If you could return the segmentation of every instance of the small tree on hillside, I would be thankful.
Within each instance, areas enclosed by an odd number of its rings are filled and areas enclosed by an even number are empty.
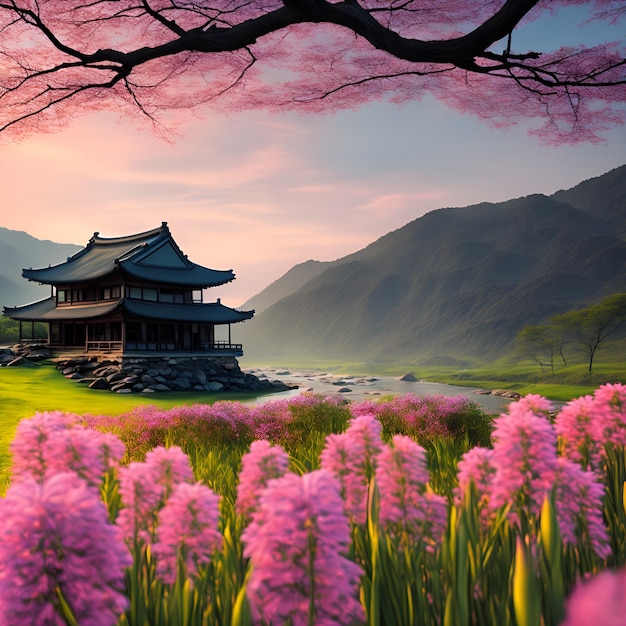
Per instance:
[[[607,297],[597,304],[586,307],[582,309],[568,312],[560,317],[564,326],[578,344],[581,351],[588,359],[588,371],[591,372],[595,355],[602,344],[617,333],[620,328],[626,323],[626,292]]]
[[[542,326],[538,325],[525,327],[517,333],[517,347],[519,352],[534,362],[544,371],[544,367],[549,366],[550,370],[554,373],[554,358],[556,351],[556,345],[554,340],[550,333],[548,326]]]

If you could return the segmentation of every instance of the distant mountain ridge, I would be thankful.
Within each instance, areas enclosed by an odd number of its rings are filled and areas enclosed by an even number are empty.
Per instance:
[[[42,286],[22,278],[22,269],[30,267],[43,267],[61,262],[81,249],[81,246],[70,244],[61,244],[46,240],[39,240],[25,232],[12,230],[0,226],[0,306],[16,306],[37,300],[48,296],[50,292],[49,286]]]
[[[605,295],[626,290],[626,165],[551,196],[536,194],[499,203],[483,203],[469,207],[437,209],[386,235],[361,250],[326,265],[319,263],[308,268],[310,277],[294,289],[292,270],[274,284],[272,293],[265,291],[255,297],[264,303],[265,309],[236,333],[244,342],[246,355],[254,359],[310,356],[316,359],[374,360],[419,359],[436,357],[495,356],[512,343],[517,331],[527,324],[538,323],[555,314],[602,299]]]

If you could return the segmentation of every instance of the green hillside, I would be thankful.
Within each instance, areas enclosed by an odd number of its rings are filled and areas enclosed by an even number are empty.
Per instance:
[[[295,360],[302,358],[356,361],[394,361],[413,362],[426,359],[493,358],[512,348],[516,332],[525,325],[541,323],[553,315],[597,301],[606,295],[626,290],[626,244],[623,231],[626,213],[626,166],[551,197],[535,195],[495,204],[484,203],[466,208],[448,208],[434,211],[383,237],[362,250],[331,264],[328,268],[270,306],[237,331],[251,360]]]

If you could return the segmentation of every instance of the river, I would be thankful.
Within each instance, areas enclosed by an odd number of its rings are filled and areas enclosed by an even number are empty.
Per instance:
[[[419,395],[439,395],[452,396],[463,395],[482,406],[488,413],[501,413],[514,400],[484,393],[484,389],[421,381],[414,382],[404,381],[397,377],[379,376],[339,376],[321,372],[289,370],[269,367],[249,369],[245,370],[258,377],[281,381],[289,385],[298,385],[297,389],[272,394],[255,399],[251,403],[256,404],[275,399],[293,397],[305,391],[331,396],[338,395],[350,400],[375,399],[382,396],[412,394]]]

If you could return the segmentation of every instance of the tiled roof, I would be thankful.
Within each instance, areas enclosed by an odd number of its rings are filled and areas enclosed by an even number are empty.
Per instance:
[[[20,307],[4,308],[4,315],[14,320],[31,321],[55,321],[92,319],[107,316],[119,310],[136,317],[175,322],[206,323],[223,324],[240,322],[253,317],[255,311],[239,311],[226,306],[220,303],[172,304],[126,299],[106,303],[64,306],[57,307],[54,296],[34,303]]]
[[[45,284],[78,283],[104,277],[116,272],[142,280],[195,288],[211,287],[232,281],[235,277],[232,270],[216,270],[204,267],[189,261],[174,241],[168,228],[164,221],[159,228],[129,236],[113,238],[102,238],[96,232],[83,250],[68,258],[66,262],[46,268],[34,269],[24,269],[22,275],[29,280]]]

